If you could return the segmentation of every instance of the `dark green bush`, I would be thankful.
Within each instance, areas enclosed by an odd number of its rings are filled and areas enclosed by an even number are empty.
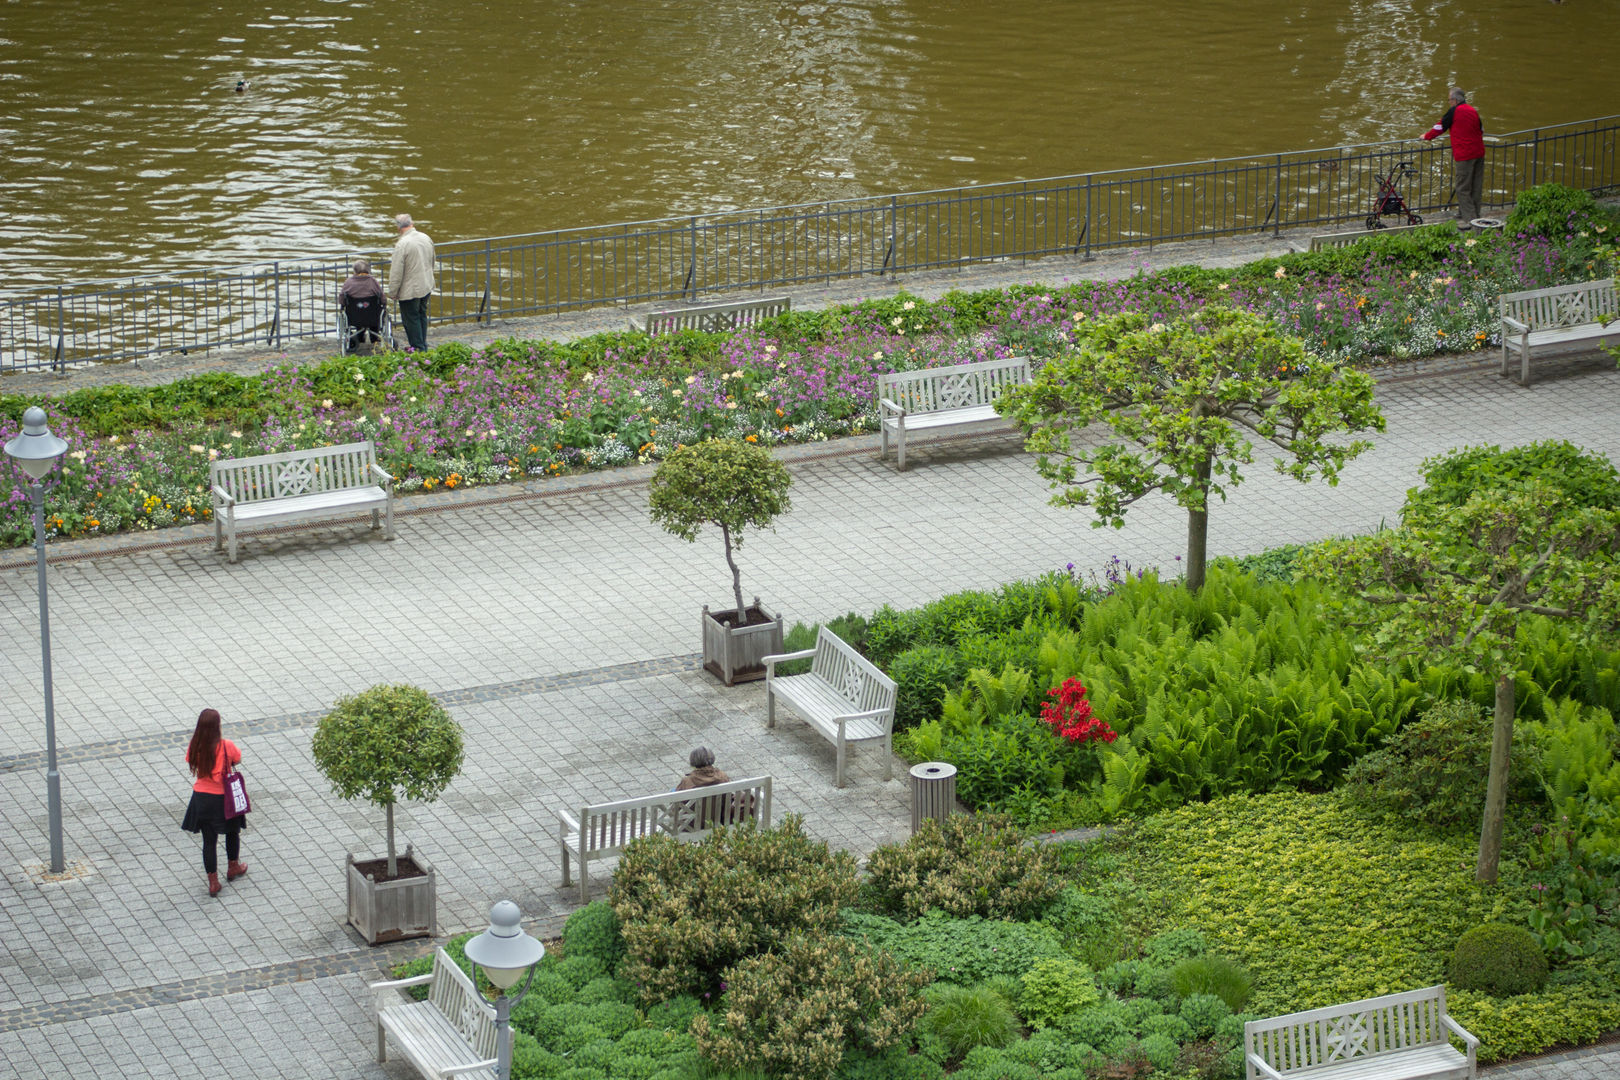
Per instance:
[[[1573,188],[1550,181],[1519,193],[1514,209],[1504,222],[1504,231],[1510,235],[1538,235],[1560,243],[1584,230],[1588,231],[1607,221],[1593,195],[1586,190]]]
[[[1197,929],[1181,928],[1163,932],[1145,941],[1142,947],[1143,956],[1152,965],[1172,965],[1185,959],[1204,955],[1209,949],[1203,936]]]
[[[1403,517],[1419,507],[1461,507],[1478,490],[1518,490],[1534,485],[1550,487],[1566,500],[1572,509],[1620,507],[1620,473],[1604,454],[1588,452],[1564,440],[1546,440],[1504,450],[1494,445],[1461,448],[1425,460],[1419,468],[1425,483],[1408,491]]]
[[[691,1030],[705,1059],[726,1070],[761,1070],[786,1080],[830,1080],[849,1046],[879,1053],[906,1040],[925,1008],[920,992],[928,977],[905,968],[891,956],[864,943],[836,935],[795,934],[782,940],[774,951],[745,959],[726,971],[725,1012],[695,1016]]]
[[[1425,711],[1419,718],[1402,727],[1385,747],[1361,758],[1347,772],[1341,787],[1348,803],[1371,813],[1394,813],[1443,829],[1477,829],[1483,811],[1486,776],[1490,759],[1492,727],[1487,711],[1468,701],[1444,701]],[[1515,731],[1510,798],[1520,802],[1534,801],[1538,794],[1534,778],[1535,745],[1527,725],[1518,725]]]
[[[864,654],[867,634],[867,619],[851,611],[826,623],[828,629],[851,647]],[[801,622],[795,624],[785,633],[783,650],[788,653],[814,649],[821,624],[805,624]],[[805,659],[778,664],[775,671],[781,676],[806,673],[810,670],[811,660]]]
[[[1179,1012],[1181,1018],[1187,1022],[1197,1038],[1208,1038],[1214,1035],[1221,1022],[1233,1012],[1222,999],[1214,994],[1206,993],[1195,993],[1182,1000]]]
[[[836,1074],[838,1080],[939,1080],[944,1074],[940,1062],[946,1058],[942,1043],[928,1035],[926,1041],[941,1046],[938,1056],[920,1052],[913,1054],[907,1046],[898,1045],[880,1054],[854,1049],[847,1049]]]
[[[1062,744],[1047,723],[1026,714],[997,717],[969,729],[943,731],[940,746],[940,758],[957,766],[957,797],[969,807],[994,809],[1014,800],[1028,801],[1053,798],[1063,790],[1066,774]]]
[[[1457,989],[1478,990],[1500,998],[1539,991],[1546,984],[1549,972],[1547,957],[1526,928],[1500,923],[1485,923],[1463,934],[1454,948],[1449,967],[1448,982]]]
[[[789,814],[776,829],[721,828],[699,843],[680,843],[667,836],[640,839],[626,847],[613,880],[609,899],[620,921],[625,950],[619,973],[635,985],[647,1005],[682,993],[713,1001],[726,968],[774,947],[792,933],[829,934],[836,926],[839,907],[853,899],[857,889],[854,859],[846,852],[832,853],[825,842],[812,840],[804,830],[801,816]]]
[[[1224,957],[1212,953],[1181,960],[1170,972],[1170,985],[1177,997],[1184,999],[1201,994],[1212,994],[1220,998],[1232,1013],[1241,1012],[1252,994],[1252,982],[1248,973],[1243,967]]]
[[[1022,989],[1018,999],[1020,1013],[1037,1029],[1056,1026],[1064,1016],[1096,1003],[1100,999],[1091,972],[1086,966],[1067,957],[1038,960],[1022,977]]]
[[[894,658],[887,671],[897,685],[895,713],[895,729],[905,730],[925,721],[938,718],[941,703],[945,695],[960,684],[966,673],[957,648],[940,645],[923,645],[908,649]]]
[[[1174,1066],[1180,1051],[1179,1045],[1171,1038],[1163,1034],[1153,1034],[1143,1037],[1138,1044],[1138,1049],[1142,1057],[1146,1058],[1156,1070],[1167,1071]]]
[[[907,923],[885,916],[847,910],[841,914],[841,930],[847,936],[865,938],[873,947],[884,949],[912,968],[931,972],[936,980],[963,985],[973,985],[998,976],[1018,978],[1041,959],[1059,959],[1066,956],[1060,939],[1044,926],[977,917],[956,918],[936,910]]]
[[[562,934],[564,955],[570,957],[590,957],[599,960],[608,973],[612,973],[616,968],[624,949],[618,918],[607,901],[599,900],[590,903],[571,914],[565,922]]]
[[[985,814],[955,814],[942,823],[930,820],[905,843],[877,848],[868,861],[868,894],[878,912],[912,919],[935,909],[949,915],[1024,920],[1038,918],[1062,890],[1063,884],[1056,872],[1059,854],[1051,845],[1025,844],[1020,830],[1005,816]]]
[[[960,1058],[979,1046],[1004,1047],[1020,1035],[1018,1018],[1004,996],[987,987],[968,987],[940,983],[925,994],[929,1008],[923,1019],[924,1026],[946,1043],[952,1058]]]

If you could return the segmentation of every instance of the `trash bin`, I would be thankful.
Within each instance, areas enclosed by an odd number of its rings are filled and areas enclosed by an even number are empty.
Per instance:
[[[1480,217],[1472,220],[1469,224],[1475,231],[1502,231],[1504,224],[1503,219],[1487,217]]]
[[[942,822],[955,810],[956,766],[942,762],[926,762],[910,768],[912,794],[911,827],[913,835],[920,829],[924,820],[931,819]]]

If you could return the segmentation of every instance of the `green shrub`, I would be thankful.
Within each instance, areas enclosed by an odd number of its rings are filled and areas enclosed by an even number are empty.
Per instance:
[[[1154,1035],[1165,1035],[1178,1043],[1190,1041],[1194,1038],[1194,1029],[1188,1021],[1178,1014],[1160,1013],[1142,1018],[1138,1025],[1138,1029],[1143,1036]]]
[[[1020,977],[1039,960],[1062,958],[1065,954],[1060,939],[1044,926],[977,917],[955,918],[935,910],[914,921],[902,922],[888,917],[852,911],[841,913],[841,929],[848,936],[865,938],[872,946],[889,952],[908,967],[931,972],[935,980],[971,986],[997,976]]]
[[[1208,1038],[1214,1035],[1220,1022],[1232,1014],[1232,1011],[1220,997],[1207,993],[1195,993],[1182,999],[1179,1015],[1192,1029],[1196,1038]]]
[[[1122,1002],[1112,1000],[1062,1015],[1056,1026],[1068,1034],[1077,1042],[1090,1045],[1106,1052],[1106,1047],[1121,1039],[1127,1039],[1132,1036],[1133,1026],[1129,1012]]]
[[[1514,209],[1505,220],[1504,231],[1511,235],[1536,235],[1560,242],[1606,221],[1591,192],[1552,182],[1541,184],[1519,193]]]
[[[1141,1039],[1138,1044],[1138,1052],[1157,1069],[1167,1071],[1174,1066],[1180,1051],[1179,1045],[1171,1038],[1162,1034],[1152,1034]]]
[[[790,814],[774,829],[721,828],[698,843],[679,843],[671,837],[648,837],[626,846],[613,880],[609,899],[620,921],[626,951],[619,970],[648,1004],[679,994],[714,995],[726,968],[768,950],[796,931],[826,935],[836,926],[839,907],[853,899],[857,889],[854,860],[847,852],[832,853],[825,842],[812,840],[804,831],[802,817]]]
[[[847,1050],[836,1074],[839,1080],[940,1080],[944,1075],[940,1063],[923,1053],[913,1053],[904,1045],[898,1045],[880,1054],[859,1050]]]
[[[1099,995],[1090,970],[1080,963],[1066,958],[1039,960],[1022,978],[1022,991],[1018,999],[1020,1012],[1037,1029],[1055,1026],[1062,1017],[1098,1002]]]
[[[581,1004],[611,1003],[616,1004],[628,1004],[634,999],[634,987],[624,981],[604,974],[592,980],[579,989],[576,1000]]]
[[[787,1080],[827,1080],[835,1074],[847,1045],[879,1053],[907,1038],[925,1007],[919,992],[927,977],[904,968],[888,954],[844,937],[796,934],[780,942],[776,951],[746,959],[726,971],[725,1013],[697,1015],[692,1022],[692,1033],[704,1057],[719,1067],[732,1070],[757,1069]]]
[[[1552,486],[1574,508],[1611,508],[1620,504],[1620,473],[1604,454],[1584,450],[1565,440],[1545,440],[1504,450],[1494,445],[1459,448],[1425,460],[1419,467],[1425,484],[1408,490],[1403,517],[1421,506],[1462,507],[1475,492],[1484,489],[1519,489],[1532,485]]]
[[[864,654],[867,632],[867,619],[851,611],[830,621],[826,625],[830,631],[859,652]],[[818,632],[822,624],[806,624],[798,621],[785,633],[783,651],[789,653],[813,649],[818,639]],[[808,673],[811,666],[810,658],[777,664],[776,671],[780,676]]]
[[[691,1019],[704,1009],[702,1002],[694,996],[687,994],[678,994],[649,1006],[646,1010],[646,1019],[650,1028],[661,1028],[684,1033],[689,1029]]]
[[[1486,775],[1490,759],[1492,726],[1485,709],[1469,701],[1443,701],[1426,710],[1418,719],[1402,727],[1384,748],[1365,756],[1347,771],[1342,785],[1346,801],[1374,813],[1388,813],[1419,820],[1440,829],[1477,829],[1483,812]],[[1512,799],[1525,803],[1535,798],[1534,743],[1528,728],[1520,724],[1515,735]]]
[[[1058,853],[1050,845],[1026,844],[1019,830],[1005,816],[956,814],[947,818],[943,824],[931,820],[903,844],[880,847],[868,858],[869,895],[878,912],[913,918],[935,909],[950,915],[1023,920],[1037,918],[1061,891],[1063,884],[1056,872]]]
[[[941,702],[946,694],[959,684],[965,673],[957,649],[938,645],[923,645],[908,649],[894,658],[887,672],[897,685],[895,724],[896,729],[907,729],[939,716]]]
[[[1485,923],[1470,930],[1458,940],[1450,960],[1447,982],[1460,989],[1481,991],[1499,997],[1510,997],[1539,990],[1547,983],[1549,968],[1545,954],[1527,929],[1502,923]]]
[[[960,1058],[979,1046],[1004,1047],[1019,1036],[1018,1019],[1008,1001],[1000,994],[984,986],[968,987],[942,984],[931,988],[927,994],[928,1009],[923,1018],[924,1026],[946,1043],[953,1058]]]
[[[1055,931],[1069,953],[1093,969],[1099,971],[1118,961],[1124,953],[1127,943],[1114,904],[1106,898],[1074,888],[1064,890],[1043,915],[1041,921]]]
[[[1252,994],[1252,982],[1248,974],[1241,966],[1222,956],[1207,954],[1182,960],[1170,971],[1170,984],[1177,997],[1185,999],[1200,994],[1212,994],[1220,998],[1232,1013],[1241,1012]]]
[[[1062,791],[1066,773],[1062,758],[1066,749],[1047,724],[1028,714],[997,717],[964,730],[943,730],[940,735],[938,757],[957,766],[957,797],[968,806],[993,811],[1017,797],[1052,798]],[[916,729],[920,736],[912,745],[922,748],[925,725]]]
[[[618,917],[606,901],[598,900],[590,903],[571,914],[565,922],[562,933],[564,955],[592,957],[601,962],[606,971],[611,973],[615,970],[624,950]]]
[[[1186,959],[1204,955],[1209,949],[1203,935],[1197,929],[1179,928],[1161,933],[1144,941],[1142,949],[1144,958],[1152,965],[1172,965]]]
[[[1004,1051],[990,1047],[981,1047],[969,1053],[960,1066],[952,1075],[952,1080],[1047,1080],[1035,1067],[1013,1060]]]

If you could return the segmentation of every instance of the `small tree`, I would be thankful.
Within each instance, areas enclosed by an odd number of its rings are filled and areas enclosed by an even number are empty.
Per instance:
[[[1491,674],[1495,681],[1493,734],[1475,878],[1482,882],[1496,880],[1501,847],[1516,706],[1515,677],[1524,662],[1519,623],[1533,615],[1584,622],[1590,631],[1612,638],[1620,628],[1620,509],[1580,504],[1555,484],[1537,480],[1512,486],[1484,487],[1459,502],[1410,492],[1400,528],[1323,546],[1306,556],[1304,571],[1320,577],[1337,578],[1374,608],[1368,620],[1374,651],[1388,658],[1410,657],[1423,662],[1450,661]],[[1424,463],[1425,479],[1443,459]]]
[[[318,767],[342,799],[361,797],[386,810],[387,877],[397,877],[393,805],[400,799],[434,802],[459,772],[463,761],[462,729],[426,691],[410,685],[380,685],[338,701],[331,712],[318,723],[311,748]]]
[[[715,439],[679,448],[662,463],[651,480],[650,509],[652,520],[670,533],[692,543],[704,524],[719,526],[732,576],[737,621],[743,622],[745,609],[734,549],[740,549],[745,529],[768,527],[775,517],[791,508],[787,490],[792,480],[786,468],[763,448],[739,440]]]
[[[1169,323],[1151,323],[1147,316],[1132,312],[1080,325],[1073,352],[1050,362],[1030,384],[1007,392],[996,405],[1024,431],[1027,449],[1037,455],[1037,469],[1056,491],[1052,505],[1089,505],[1097,516],[1092,525],[1122,527],[1126,507],[1155,489],[1166,493],[1188,512],[1186,582],[1196,592],[1205,581],[1209,498],[1242,481],[1239,466],[1253,462],[1251,434],[1271,442],[1288,455],[1276,460],[1277,471],[1305,483],[1318,472],[1333,486],[1344,464],[1370,447],[1369,441],[1328,442],[1333,434],[1384,429],[1384,420],[1373,400],[1373,380],[1367,375],[1308,357],[1302,345],[1259,316],[1226,308],[1209,308],[1191,317]],[[1109,426],[1118,440],[1095,446],[1081,444],[1077,437],[1099,419]],[[1081,465],[1093,475],[1077,480]]]

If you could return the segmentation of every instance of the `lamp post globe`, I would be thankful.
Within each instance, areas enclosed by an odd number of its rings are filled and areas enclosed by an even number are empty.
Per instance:
[[[492,905],[490,929],[466,942],[463,952],[474,966],[475,986],[477,969],[482,968],[488,981],[500,991],[495,1003],[497,1055],[496,1080],[509,1080],[511,1067],[510,1008],[525,996],[535,966],[545,955],[544,945],[521,929],[519,907],[510,901],[504,900]],[[505,993],[521,979],[525,979],[523,989],[512,999]]]
[[[34,405],[24,412],[22,431],[5,444],[4,451],[31,480],[29,487],[32,501],[34,540],[36,552],[47,751],[47,781],[48,825],[50,844],[50,873],[60,874],[65,871],[59,774],[56,752],[44,533],[44,477],[67,450],[69,444],[49,431],[44,410]]]

